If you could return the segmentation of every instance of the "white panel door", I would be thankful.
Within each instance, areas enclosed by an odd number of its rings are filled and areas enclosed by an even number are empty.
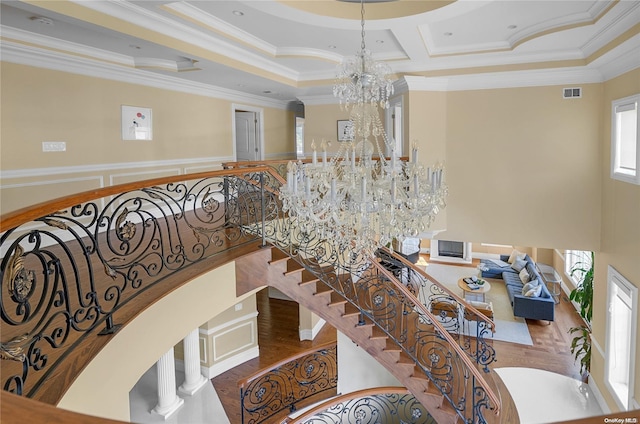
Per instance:
[[[258,160],[259,156],[258,147],[256,141],[256,114],[253,112],[235,112],[236,149],[237,161],[251,161]]]

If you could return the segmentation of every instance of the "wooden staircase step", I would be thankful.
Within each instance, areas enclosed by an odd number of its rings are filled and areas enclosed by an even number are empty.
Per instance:
[[[272,248],[271,251],[271,260],[267,262],[271,265],[280,262],[287,261],[291,258],[290,257],[289,255],[276,248]]]
[[[302,265],[297,262],[293,260],[289,260],[287,263],[287,269],[284,274],[285,275],[290,275],[301,272],[305,269]]]
[[[400,382],[408,388],[425,407],[439,424],[455,424],[458,420],[458,414],[413,360],[381,329],[362,313],[360,309],[348,301],[331,287],[322,281],[329,281],[339,291],[351,294],[351,275],[347,273],[336,274],[332,266],[321,266],[311,260],[303,266],[278,249],[273,248],[269,264],[276,267],[270,271],[269,285],[277,288],[285,294],[306,307],[326,320],[374,357],[398,378]],[[359,323],[362,318],[365,323]]]

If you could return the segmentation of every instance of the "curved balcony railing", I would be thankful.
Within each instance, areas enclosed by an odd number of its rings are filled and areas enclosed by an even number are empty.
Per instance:
[[[227,170],[158,179],[110,187],[66,197],[2,216],[0,241],[2,290],[0,294],[1,345],[2,361],[3,390],[55,404],[64,393],[63,389],[73,377],[58,369],[76,361],[68,359],[87,339],[116,332],[118,313],[140,295],[184,269],[248,245],[263,244],[257,234],[264,233],[262,226],[278,208],[272,186],[265,183],[269,174],[274,185],[277,181],[265,166],[247,170]],[[81,367],[77,362],[74,369],[77,373]]]
[[[381,263],[387,269],[415,295],[438,319],[443,326],[458,343],[478,364],[482,365],[485,372],[489,372],[488,366],[496,360],[495,350],[490,339],[496,329],[493,320],[463,299],[425,271],[416,266],[405,258],[386,248],[381,248],[378,253]]]
[[[312,399],[316,402],[322,400],[319,396],[323,394],[325,399],[334,395],[338,380],[337,357],[337,344],[333,342],[307,350],[262,370],[242,380],[237,384],[240,388],[240,396],[241,420],[243,424],[257,424],[265,422],[285,410],[291,412],[296,411],[301,402]]]
[[[414,424],[437,424],[435,420],[418,400],[407,389],[400,387],[381,387],[372,389],[366,389],[335,397],[312,408],[299,415],[285,419],[281,424],[324,424],[357,423]]]
[[[98,334],[106,335],[117,331],[121,312],[147,292],[168,281],[180,285],[180,271],[196,266],[203,266],[203,273],[210,261],[235,249],[272,243],[285,251],[358,308],[400,346],[424,373],[465,422],[485,422],[483,414],[488,410],[499,413],[499,402],[478,370],[433,314],[403,285],[375,261],[352,252],[348,246],[335,245],[297,229],[296,223],[283,213],[277,194],[283,179],[267,166],[241,168],[157,179],[115,186],[66,197],[7,214],[0,220],[1,284],[0,294],[2,373],[4,390],[54,404],[61,398],[74,376],[86,364],[69,358],[89,342],[97,347]]]

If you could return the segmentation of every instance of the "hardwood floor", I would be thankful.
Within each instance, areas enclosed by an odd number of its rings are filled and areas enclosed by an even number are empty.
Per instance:
[[[212,379],[213,383],[231,423],[240,423],[239,390],[236,383],[243,378],[288,356],[317,345],[336,340],[336,330],[327,323],[314,341],[299,341],[298,330],[298,306],[294,302],[269,298],[266,289],[258,293],[257,298],[259,315],[258,322],[260,357],[245,363]],[[527,367],[547,370],[574,378],[580,379],[579,366],[575,361],[569,350],[572,337],[568,332],[570,328],[581,324],[580,318],[566,296],[562,293],[560,302],[556,307],[555,321],[550,323],[544,321],[526,320],[534,345],[530,346],[498,341],[493,342],[498,360],[492,366],[493,368],[514,367]]]

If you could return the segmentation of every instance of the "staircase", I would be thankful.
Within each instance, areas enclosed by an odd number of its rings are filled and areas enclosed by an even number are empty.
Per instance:
[[[358,287],[358,281],[350,274],[337,272],[330,266],[311,265],[306,267],[276,247],[259,252],[261,260],[252,260],[252,275],[261,274],[268,283],[330,323],[341,332],[346,335],[384,366],[420,401],[438,423],[477,422],[486,422],[482,415],[494,415],[485,408],[481,414],[475,405],[491,406],[497,413],[499,404],[484,395],[479,403],[477,398],[472,402],[478,388],[484,393],[483,388],[475,384],[476,378],[471,370],[464,370],[458,366],[460,358],[449,359],[445,367],[449,370],[444,376],[438,364],[443,358],[425,361],[427,353],[437,354],[443,352],[437,348],[442,344],[439,331],[431,326],[431,335],[424,331],[425,322],[421,322],[422,327],[416,329],[412,327],[412,321],[404,319],[411,314],[391,296],[385,296],[381,288],[370,285],[366,287]],[[377,305],[370,298],[385,297],[380,303],[388,309],[404,311],[394,320],[386,319],[382,321],[375,319],[376,312],[362,310]],[[404,346],[398,345],[398,338],[406,341]],[[264,270],[254,269],[264,263]],[[420,352],[419,347],[425,347],[428,352]],[[415,346],[415,351],[405,346]],[[390,304],[400,308],[389,308]],[[363,276],[359,281],[367,279]]]

